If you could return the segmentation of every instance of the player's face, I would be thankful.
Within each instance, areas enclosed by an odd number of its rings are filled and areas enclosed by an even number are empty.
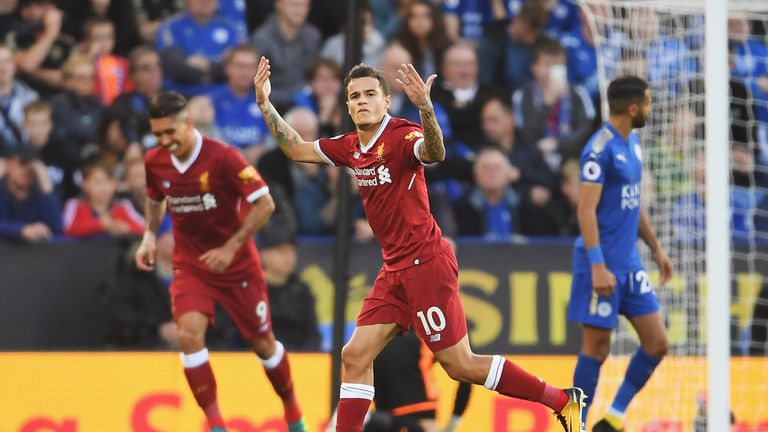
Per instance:
[[[385,96],[377,79],[373,77],[352,78],[347,87],[347,91],[348,97],[347,101],[348,111],[353,121],[358,128],[364,129],[370,126],[378,125],[382,120],[391,103],[391,96]]]
[[[642,104],[638,105],[634,115],[632,115],[632,128],[641,128],[645,126],[648,117],[650,112],[651,104],[650,90],[648,88],[645,92],[645,96]]]
[[[152,132],[160,146],[180,160],[185,160],[191,153],[194,147],[195,142],[195,138],[193,130],[193,125],[188,113],[182,113],[175,117],[166,117],[154,119],[150,119],[150,124]]]

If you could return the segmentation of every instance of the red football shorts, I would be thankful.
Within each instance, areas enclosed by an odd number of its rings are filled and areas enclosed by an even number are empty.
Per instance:
[[[467,333],[466,321],[458,290],[458,264],[452,248],[447,247],[439,255],[425,262],[397,271],[385,271],[382,267],[372,289],[365,299],[357,319],[357,326],[396,323],[405,331],[413,324],[417,334],[432,351],[438,351],[452,346],[459,342]]]
[[[243,280],[228,282],[218,281],[203,277],[198,273],[178,268],[174,273],[174,278],[170,288],[173,316],[176,321],[185,313],[192,311],[197,311],[207,315],[210,323],[214,324],[215,303],[221,304],[238,328],[244,340],[249,341],[256,337],[265,337],[271,330],[271,318],[269,306],[267,287],[263,279],[255,275],[244,276]]]

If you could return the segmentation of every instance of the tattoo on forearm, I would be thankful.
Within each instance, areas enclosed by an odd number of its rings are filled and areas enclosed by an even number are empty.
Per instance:
[[[165,201],[158,202],[150,199],[147,199],[145,207],[146,225],[146,230],[151,232],[156,233],[161,223],[165,213]]]
[[[275,138],[281,150],[286,151],[293,146],[302,142],[302,139],[296,131],[288,125],[285,121],[279,114],[271,103],[264,109],[263,113],[266,122],[272,134]]]
[[[426,110],[420,111],[421,115],[422,125],[424,132],[424,143],[422,147],[429,161],[439,161],[443,159],[445,154],[445,150],[442,132],[432,109]]]

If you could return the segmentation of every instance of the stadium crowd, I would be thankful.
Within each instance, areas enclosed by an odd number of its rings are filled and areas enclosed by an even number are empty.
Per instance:
[[[266,228],[262,246],[268,281],[300,295],[309,295],[293,275],[295,237],[333,235],[335,228],[339,169],[289,163],[273,142],[256,103],[252,81],[260,56],[269,57],[272,70],[272,101],[289,123],[308,141],[343,133],[344,14],[335,0],[130,0],[5,0],[0,7],[0,238],[35,243],[60,237],[139,236],[143,230],[145,187],[143,152],[155,145],[148,123],[148,101],[162,89],[175,89],[190,98],[190,112],[199,131],[238,148],[268,181],[283,221]],[[427,170],[431,209],[447,237],[478,236],[491,241],[508,241],[520,236],[575,236],[580,150],[601,122],[597,54],[593,32],[579,6],[572,0],[369,0],[362,6],[363,61],[383,69],[392,89],[391,115],[417,121],[419,114],[395,81],[399,65],[412,62],[423,76],[439,74],[432,95],[448,153],[445,162]],[[768,46],[753,34],[766,28],[736,15],[729,20],[733,103],[732,154],[734,193],[734,237],[768,233],[768,199],[758,186],[766,186],[768,159]],[[663,34],[662,18],[651,12],[632,17],[638,34],[610,34],[616,40],[641,38],[650,45],[644,54],[608,50],[600,54],[637,67],[658,92],[676,94],[696,85],[702,66],[691,52],[700,49],[698,38],[683,42]],[[692,241],[702,240],[704,225],[690,209],[703,205],[703,187],[681,181],[655,185],[679,199],[676,224],[702,229],[678,234]],[[702,127],[700,114],[683,105],[669,123],[669,141],[650,144],[672,170],[683,155],[676,144]],[[359,242],[373,240],[354,183],[351,191],[354,238]],[[295,349],[316,349],[317,336],[309,331],[312,342],[298,341]],[[149,320],[117,307],[127,319],[146,324]],[[283,317],[289,322],[315,318],[311,313]],[[144,277],[135,274],[117,278],[119,285]],[[167,279],[172,271],[160,262],[157,271]],[[278,333],[282,316],[272,312]],[[288,295],[269,292],[275,302]],[[170,317],[151,325],[171,324]]]

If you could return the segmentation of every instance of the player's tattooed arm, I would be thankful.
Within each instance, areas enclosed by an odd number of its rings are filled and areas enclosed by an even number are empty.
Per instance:
[[[279,147],[288,158],[295,161],[323,164],[326,163],[317,152],[313,143],[304,141],[298,132],[289,125],[280,115],[268,99],[271,92],[271,85],[269,80],[270,72],[269,60],[264,57],[261,57],[254,80],[255,91],[258,105],[262,113],[264,119],[271,133],[275,139]]]
[[[155,234],[159,228],[165,215],[166,209],[166,204],[165,200],[157,201],[147,198],[145,206],[145,224],[146,228],[145,231],[150,233]]]
[[[148,198],[145,205],[145,219],[146,227],[142,242],[136,252],[135,257],[136,264],[139,269],[145,271],[153,271],[156,253],[156,233],[163,219],[166,209],[166,204],[165,200],[161,201],[155,201]]]
[[[230,238],[230,242],[238,248],[259,231],[267,222],[275,210],[275,203],[269,192],[251,204],[250,209],[243,220],[240,229]]]
[[[422,161],[426,163],[438,162],[444,160],[445,156],[445,149],[443,141],[443,137],[441,129],[437,122],[430,96],[431,87],[437,75],[433,74],[424,82],[412,64],[402,64],[399,70],[400,78],[396,80],[403,88],[404,92],[412,103],[419,109],[421,121],[424,132],[424,141],[419,150],[419,155]]]

